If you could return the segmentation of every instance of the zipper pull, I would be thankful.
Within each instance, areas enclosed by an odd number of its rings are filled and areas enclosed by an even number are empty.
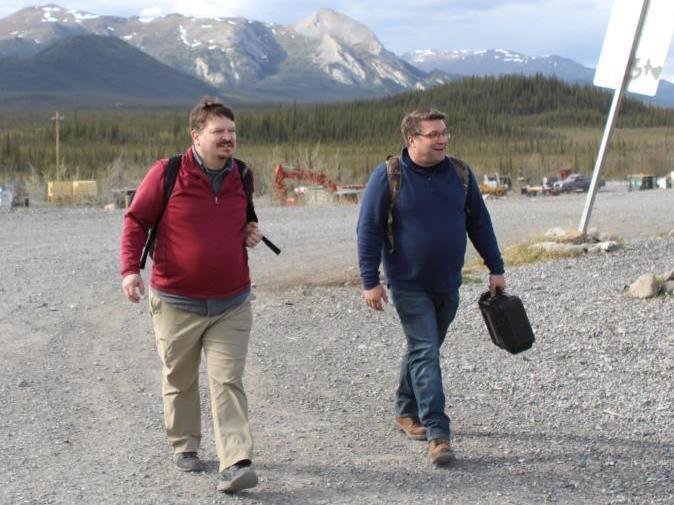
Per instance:
[[[218,204],[219,202],[219,198],[216,194],[215,196],[215,203]]]

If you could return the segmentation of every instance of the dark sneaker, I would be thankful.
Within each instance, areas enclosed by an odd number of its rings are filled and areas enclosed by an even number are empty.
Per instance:
[[[454,455],[449,440],[445,439],[434,439],[429,442],[428,451],[431,461],[434,465],[441,466],[448,464],[454,460]]]
[[[256,473],[255,466],[250,460],[245,460],[235,464],[221,472],[221,481],[217,487],[218,491],[226,493],[234,493],[246,489],[252,488],[258,484],[258,477]]]
[[[426,428],[418,421],[420,420],[410,417],[395,416],[394,420],[395,426],[406,434],[410,438],[416,440],[426,440]]]
[[[184,452],[180,453],[175,453],[173,457],[174,464],[179,470],[187,472],[199,471],[203,469],[203,464],[201,460],[197,457],[197,452]]]

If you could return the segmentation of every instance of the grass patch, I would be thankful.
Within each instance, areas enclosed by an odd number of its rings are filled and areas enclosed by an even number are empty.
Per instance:
[[[665,288],[666,281],[663,275],[657,275],[656,273],[655,278],[656,287],[659,297],[670,300],[670,301],[674,301],[674,291],[667,291]]]
[[[583,251],[546,251],[539,248],[531,247],[536,243],[541,242],[541,240],[531,240],[524,243],[512,246],[505,249],[503,253],[503,258],[505,265],[510,267],[555,260],[566,258],[575,257],[582,255]]]
[[[506,267],[513,267],[574,257],[584,254],[582,251],[575,250],[569,251],[546,251],[540,248],[532,247],[535,244],[542,242],[549,242],[553,240],[542,237],[535,237],[524,242],[505,248],[502,252],[502,257]],[[475,275],[478,271],[486,269],[481,258],[476,258],[468,263],[464,269],[469,275]]]

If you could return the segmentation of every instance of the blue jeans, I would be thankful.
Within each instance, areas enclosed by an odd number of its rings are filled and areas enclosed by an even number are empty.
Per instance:
[[[399,385],[396,395],[396,411],[398,416],[417,418],[427,429],[427,440],[442,438],[450,439],[450,419],[445,413],[445,401],[440,363],[440,348],[445,338],[449,326],[455,316],[459,302],[458,292],[450,293],[437,293],[401,290],[391,286],[391,295],[403,327],[407,342],[407,350],[402,359]]]

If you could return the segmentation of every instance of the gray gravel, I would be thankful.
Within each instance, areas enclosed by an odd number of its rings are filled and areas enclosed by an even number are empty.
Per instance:
[[[599,195],[592,223],[627,239],[622,251],[515,268],[508,272],[509,289],[523,298],[538,337],[534,349],[514,357],[492,346],[476,305],[483,284],[464,285],[460,310],[443,350],[444,378],[458,461],[450,470],[436,470],[427,462],[424,443],[407,440],[392,428],[393,396],[403,337],[392,307],[377,315],[365,308],[355,282],[355,207],[285,208],[259,206],[265,230],[285,250],[279,258],[261,247],[250,253],[256,289],[255,320],[246,380],[256,444],[256,461],[261,479],[260,487],[232,498],[215,492],[217,471],[205,376],[202,370],[204,438],[202,456],[209,460],[208,471],[194,476],[174,471],[163,429],[159,362],[146,306],[133,306],[121,298],[118,273],[118,243],[122,214],[91,209],[32,209],[0,214],[0,435],[3,439],[0,504],[127,504],[294,503],[301,504],[379,503],[528,504],[553,503],[674,503],[674,486],[674,303],[671,297],[637,301],[624,296],[624,287],[644,272],[659,273],[674,267],[674,240],[665,236],[674,226],[674,191],[630,193],[610,188]],[[503,243],[513,243],[556,225],[576,227],[584,197],[567,195],[557,198],[513,198],[489,202],[498,234]]]
[[[272,253],[264,247],[254,250],[251,255],[251,263],[255,281],[261,286],[282,286],[310,282],[315,274],[320,274],[319,283],[357,279],[357,257],[355,237],[358,208],[354,206],[298,207],[272,207],[260,202],[258,209],[264,232],[283,249],[282,261],[275,260]],[[627,192],[623,183],[609,182],[597,195],[590,225],[625,238],[646,238],[667,233],[674,228],[674,191],[655,191]],[[566,194],[553,197],[527,197],[519,195],[486,201],[501,245],[508,246],[542,234],[551,227],[559,226],[572,231],[578,228],[587,194]],[[469,246],[468,257],[476,256],[474,250]]]

